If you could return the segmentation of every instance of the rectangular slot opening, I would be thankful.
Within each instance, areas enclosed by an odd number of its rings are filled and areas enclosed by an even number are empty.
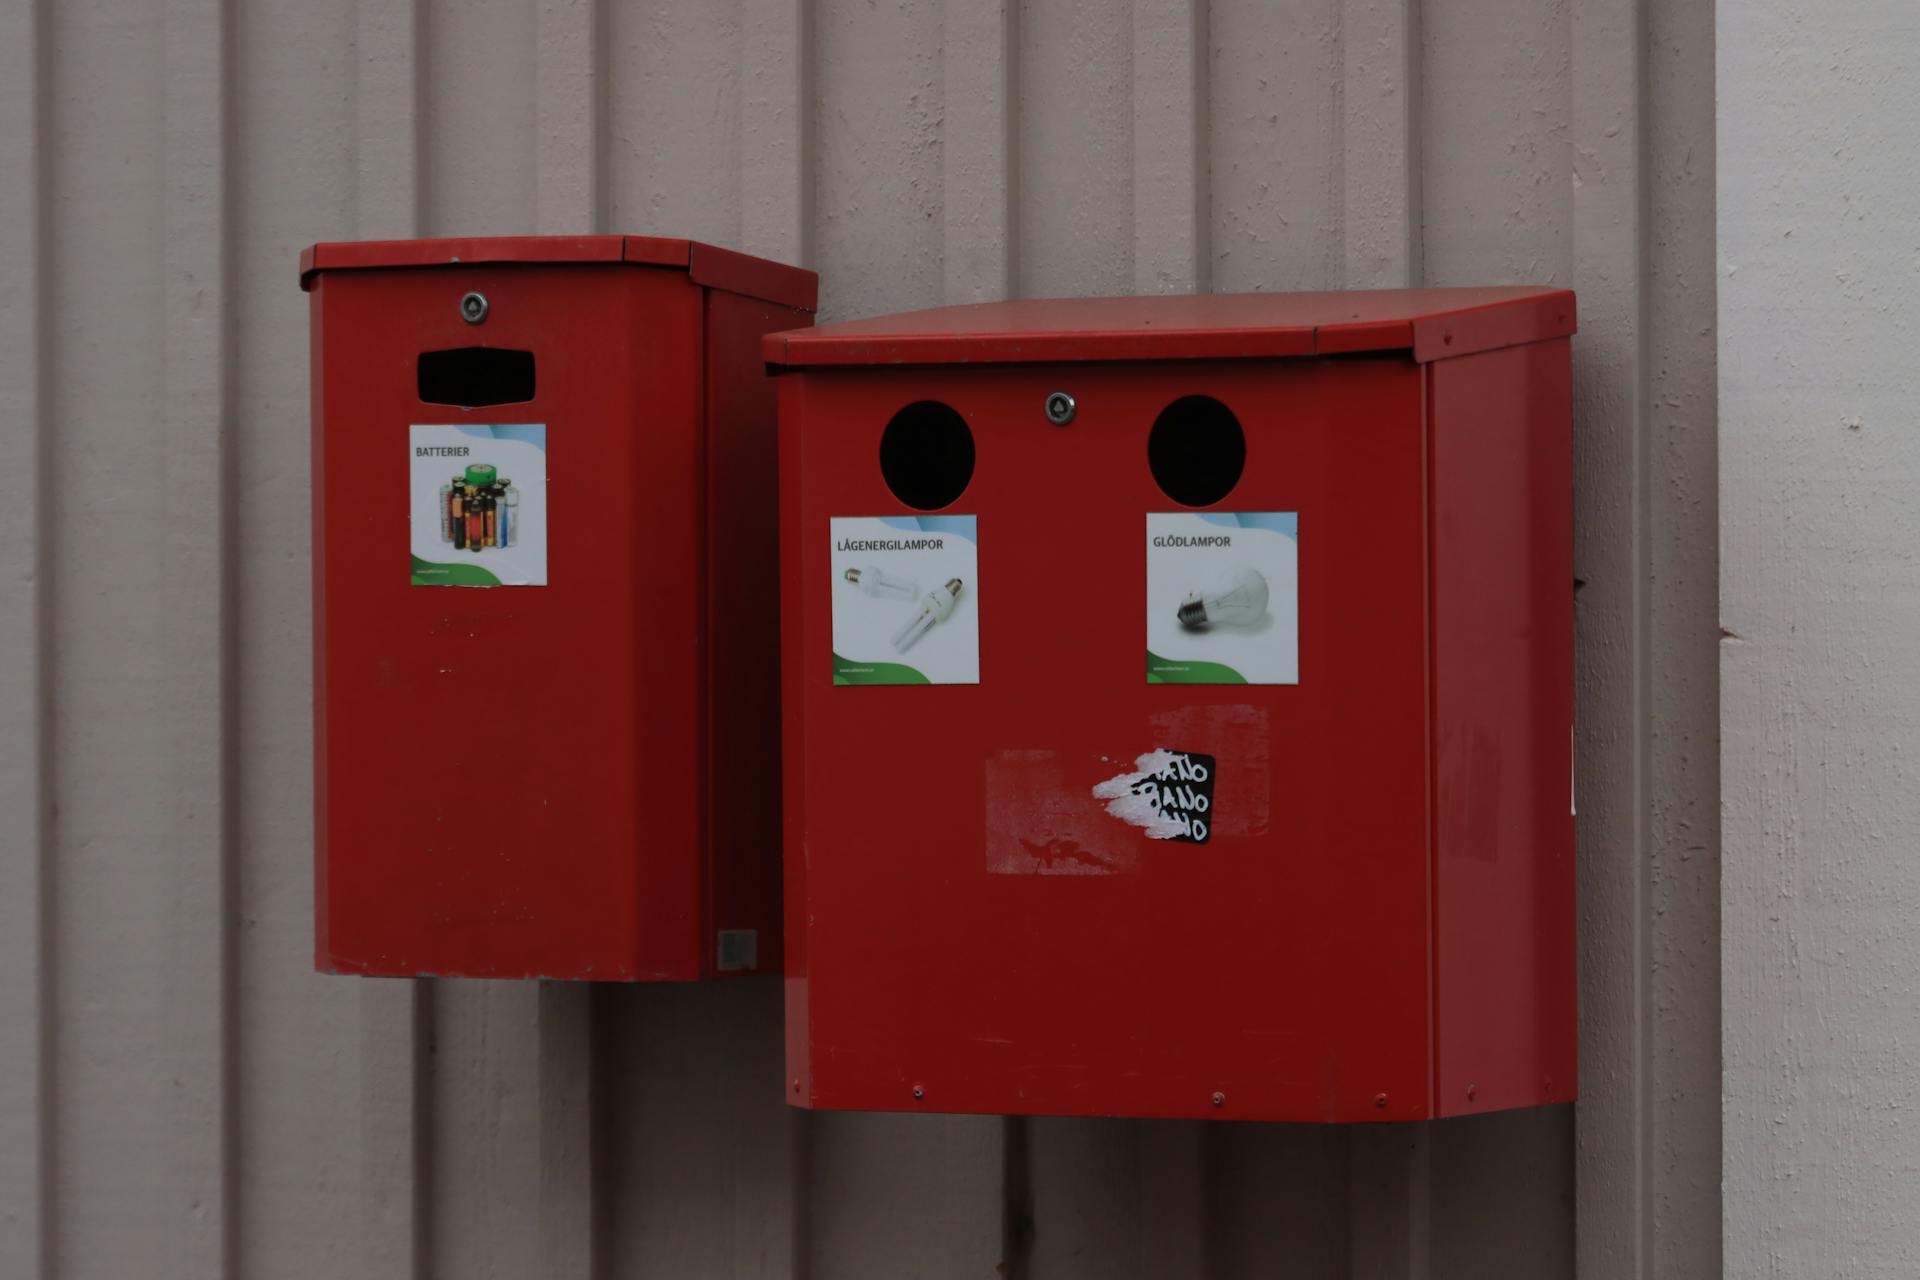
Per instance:
[[[533,400],[535,392],[535,358],[531,351],[475,347],[420,353],[417,363],[417,393],[422,402],[472,408]]]

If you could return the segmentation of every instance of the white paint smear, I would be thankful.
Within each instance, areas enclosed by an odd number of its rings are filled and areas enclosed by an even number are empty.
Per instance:
[[[987,867],[991,874],[1014,875],[1075,876],[1122,874],[1138,870],[1141,850],[1137,841],[1087,808],[1078,785],[1068,786],[1066,766],[1055,751],[1041,749],[1007,749],[987,759],[985,773]]]
[[[1187,833],[1188,826],[1161,813],[1158,786],[1136,790],[1137,785],[1166,771],[1180,754],[1164,749],[1155,749],[1136,758],[1134,771],[1123,773],[1098,784],[1091,790],[1094,797],[1108,802],[1105,807],[1109,814],[1141,829],[1152,839],[1170,839]]]

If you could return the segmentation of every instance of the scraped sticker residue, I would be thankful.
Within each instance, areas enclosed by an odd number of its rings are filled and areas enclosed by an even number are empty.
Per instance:
[[[1087,782],[1113,766],[1042,748],[1010,748],[996,752],[985,760],[984,780],[987,869],[994,875],[1089,876],[1128,874],[1140,870],[1143,846],[1138,838],[1085,803]]]
[[[1122,773],[1093,787],[1093,797],[1106,801],[1107,813],[1143,830],[1149,838],[1205,844],[1211,832],[1216,761],[1212,755],[1161,749],[1148,752],[1136,758],[1134,771]]]

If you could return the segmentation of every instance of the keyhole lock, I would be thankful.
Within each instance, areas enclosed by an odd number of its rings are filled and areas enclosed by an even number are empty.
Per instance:
[[[489,311],[489,302],[481,292],[473,291],[463,295],[459,304],[460,314],[467,323],[477,325],[485,320]]]
[[[1072,395],[1063,391],[1055,391],[1048,396],[1045,403],[1045,413],[1049,422],[1056,426],[1065,426],[1072,422],[1076,415],[1077,407],[1075,399]]]

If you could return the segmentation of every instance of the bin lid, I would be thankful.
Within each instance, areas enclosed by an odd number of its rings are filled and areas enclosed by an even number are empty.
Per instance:
[[[1576,327],[1575,297],[1571,290],[1522,286],[1298,293],[1270,293],[1017,300],[946,307],[768,334],[762,352],[772,368],[917,364],[1068,362],[1284,357],[1406,350],[1420,363],[1572,334]]]
[[[686,270],[694,283],[812,313],[817,299],[817,274],[811,271],[691,240],[642,236],[599,235],[482,237],[318,243],[302,251],[300,259],[300,287],[311,290],[313,276],[320,272],[464,264],[551,263],[624,263]]]

